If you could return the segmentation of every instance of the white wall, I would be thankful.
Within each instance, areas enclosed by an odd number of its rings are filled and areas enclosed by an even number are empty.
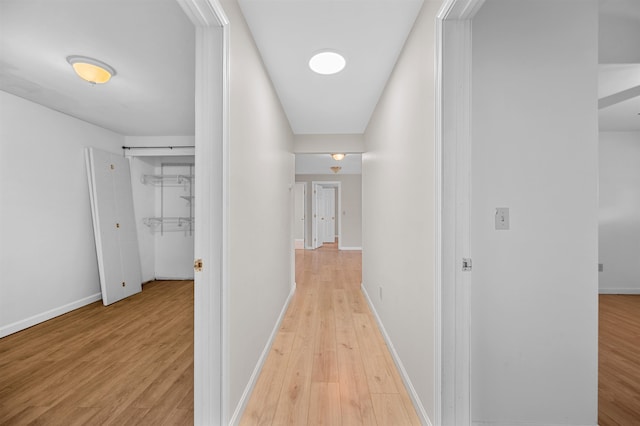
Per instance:
[[[291,261],[293,254],[293,235],[292,228],[294,173],[293,135],[285,115],[236,1],[224,0],[222,4],[229,18],[231,31],[230,62],[230,158],[229,263],[229,363],[229,401],[231,412],[235,410],[274,328],[291,290]]]
[[[312,203],[313,190],[312,185],[312,181],[326,181],[341,182],[342,199],[341,210],[342,210],[337,220],[342,221],[342,240],[339,245],[344,248],[357,249],[361,249],[362,245],[362,179],[361,175],[315,175],[299,174],[295,176],[296,182],[307,182],[306,219],[305,223],[306,229],[306,235],[310,237],[311,233]],[[311,246],[311,241],[307,241],[307,246]],[[336,201],[336,210],[338,205]]]
[[[193,279],[194,275],[193,265],[194,259],[194,228],[189,229],[188,223],[178,226],[172,224],[167,224],[162,231],[158,228],[155,229],[155,277],[159,279]],[[187,218],[194,215],[190,202],[180,196],[193,195],[194,188],[186,182],[180,185],[166,184],[162,187],[155,186],[155,217],[180,217]],[[158,159],[155,174],[176,175],[187,175],[194,173],[194,169],[184,164],[188,161],[193,164],[194,158],[181,160],[163,157]],[[164,169],[161,164],[165,164]]]
[[[165,147],[169,146],[176,147],[185,147],[189,146],[193,147],[195,144],[195,137],[191,135],[173,135],[171,136],[125,136],[124,145],[132,147]]]
[[[360,153],[364,151],[364,135],[360,134],[312,134],[310,135],[295,135],[294,146],[294,153]]]
[[[142,175],[151,175],[156,174],[155,158],[150,157],[133,157],[130,160],[134,209],[141,264],[142,282],[146,282],[156,279],[155,267],[156,263],[155,248],[155,232],[143,223],[144,218],[156,216],[156,188],[150,185],[144,184],[141,179]]]
[[[640,63],[640,50],[635,42],[621,42],[621,40],[630,41],[640,39],[640,26],[638,25],[637,14],[627,16],[604,14],[600,14],[599,25],[599,64],[635,64]],[[628,7],[635,6],[637,11],[638,6],[635,0],[628,0],[624,1],[614,0],[609,0],[608,3],[613,4],[617,2]],[[610,5],[607,9],[611,9]]]
[[[488,0],[473,21],[473,62],[471,255],[473,259],[471,291],[471,346],[472,420],[477,423],[547,425],[554,424],[597,425],[597,300],[598,188],[597,79],[598,5],[596,0],[538,0],[532,1]],[[510,207],[511,230],[496,231],[494,227],[495,207]]]
[[[142,268],[143,282],[155,279],[193,279],[194,241],[193,233],[181,231],[173,226],[164,227],[167,232],[160,232],[160,228],[151,228],[143,224],[143,219],[148,217],[173,216],[188,217],[189,213],[188,202],[179,196],[188,194],[188,185],[178,187],[165,185],[164,189],[159,186],[146,184],[141,181],[142,174],[160,175],[162,173],[161,164],[194,164],[194,157],[190,155],[181,155],[187,153],[194,148],[179,149],[151,148],[156,147],[193,147],[195,142],[194,136],[187,135],[183,136],[175,135],[173,136],[125,136],[125,146],[136,148],[145,147],[150,149],[133,149],[124,152],[131,157],[132,184],[134,195],[134,202]],[[164,174],[188,174],[189,170],[187,166],[165,169]],[[160,211],[164,203],[164,214]],[[160,192],[164,191],[164,200]]]
[[[366,151],[363,155],[362,174],[363,206],[362,228],[363,244],[363,287],[369,296],[413,387],[419,410],[424,422],[434,420],[435,360],[434,266],[435,244],[434,107],[434,48],[435,18],[440,2],[425,2],[365,133]],[[379,298],[379,288],[384,296]]]
[[[100,289],[84,155],[84,148],[90,146],[120,154],[124,139],[120,135],[41,106],[0,90],[0,337],[14,332],[99,299]]]
[[[640,166],[640,132],[601,132],[599,141],[599,262],[603,264],[603,271],[599,273],[599,293],[640,294],[640,272],[636,266],[640,257]]]

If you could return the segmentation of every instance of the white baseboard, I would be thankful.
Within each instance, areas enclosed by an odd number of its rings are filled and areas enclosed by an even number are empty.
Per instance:
[[[370,309],[374,315],[379,328],[391,353],[393,359],[399,371],[403,381],[408,390],[413,403],[422,424],[428,426],[433,426],[433,424],[429,418],[423,405],[417,394],[398,354],[388,334],[385,329],[383,324],[366,290],[365,286],[361,283],[361,288]]]
[[[479,421],[481,422],[474,421],[471,426],[559,426],[567,424],[549,423],[543,423],[521,422],[510,422],[498,421],[494,422],[488,421]],[[597,426],[597,424],[577,424],[573,426]]]
[[[348,251],[361,251],[362,249],[362,247],[346,247],[343,246],[339,247],[339,250]]]
[[[188,277],[178,277],[172,276],[174,277],[164,276],[159,276],[154,278],[154,280],[159,281],[189,281],[194,280],[194,276]]]
[[[51,319],[87,305],[96,301],[102,300],[102,293],[97,293],[84,298],[50,310],[10,324],[2,327],[0,327],[0,338],[7,336],[14,333],[28,328]]]
[[[294,248],[297,249],[304,249],[304,239],[295,239],[294,242]]]
[[[599,294],[610,294],[631,295],[639,295],[640,293],[640,288],[616,288],[612,289],[606,288],[600,288],[599,290]]]
[[[289,305],[295,292],[295,287],[292,287],[269,338],[262,353],[259,358],[257,363],[246,387],[229,422],[230,425],[237,425],[240,420],[250,396],[257,382],[259,375],[266,360]]]

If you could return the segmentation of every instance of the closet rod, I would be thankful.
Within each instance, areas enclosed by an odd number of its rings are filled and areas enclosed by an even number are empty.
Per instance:
[[[195,148],[195,144],[190,146],[150,146],[136,147],[122,146],[123,151],[124,150],[139,149],[172,149],[191,148]]]

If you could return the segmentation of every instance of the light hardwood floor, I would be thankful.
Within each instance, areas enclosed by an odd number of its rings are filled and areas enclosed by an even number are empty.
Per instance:
[[[297,289],[246,408],[240,424],[244,426],[263,425],[306,425],[357,426],[421,425],[419,420],[376,323],[361,292],[361,251],[338,251],[334,243],[313,251],[296,250],[296,275]]]
[[[99,425],[103,424],[124,425],[193,425],[193,281],[161,281],[146,284],[142,293],[107,307],[97,302],[28,329],[0,339],[0,425]]]
[[[640,295],[600,295],[599,302],[599,426],[623,426],[640,425]]]
[[[144,285],[144,293],[107,307],[98,302],[0,340],[0,425],[147,424],[189,425],[193,423],[193,282],[156,282]],[[393,425],[419,425],[419,421],[359,288],[361,277],[361,252],[340,252],[331,247],[314,251],[296,251],[296,277],[298,288],[241,421],[243,425]],[[640,425],[640,296],[600,295],[599,375],[599,426]]]

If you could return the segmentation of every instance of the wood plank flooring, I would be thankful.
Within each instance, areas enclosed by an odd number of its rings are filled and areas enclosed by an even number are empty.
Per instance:
[[[306,425],[357,426],[421,425],[419,419],[375,321],[361,292],[361,251],[338,251],[335,244],[328,244],[317,250],[296,250],[296,275],[297,289],[246,408],[240,424],[244,426],[263,425]]]
[[[98,302],[0,340],[0,425],[61,425],[88,424],[193,425],[193,282],[162,281],[146,284],[142,293],[107,307]],[[340,252],[331,246],[315,251],[296,251],[297,290],[242,418],[242,425],[420,425],[418,418],[360,290],[361,252]],[[640,425],[640,296],[600,295],[599,379],[599,426]]]
[[[0,339],[0,425],[99,425],[103,424],[124,425],[193,425],[193,281],[160,281],[145,284],[143,292],[107,307],[97,302],[12,335]]]
[[[599,295],[599,413],[598,420],[600,426],[623,426],[640,425],[640,295]]]

